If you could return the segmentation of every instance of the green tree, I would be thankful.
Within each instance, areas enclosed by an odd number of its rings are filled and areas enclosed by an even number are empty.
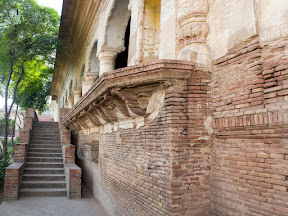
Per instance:
[[[41,112],[45,111],[46,107],[46,103],[50,94],[51,87],[52,77],[54,70],[51,66],[47,66],[43,60],[36,59],[38,60],[31,61],[26,70],[27,72],[25,77],[24,77],[22,82],[18,85],[18,89],[16,95],[16,102],[23,110],[27,110],[29,108],[34,108]]]
[[[40,61],[47,65],[50,65],[54,63],[58,37],[59,24],[60,18],[56,11],[50,8],[40,6],[33,0],[0,0],[0,78],[3,84],[5,83],[4,95],[5,99],[5,131],[3,147],[4,156],[7,157],[8,120],[13,105],[17,97],[18,87],[23,86],[22,82],[29,79],[29,71],[31,67],[35,62]],[[12,98],[12,103],[9,108],[7,104],[8,97]]]

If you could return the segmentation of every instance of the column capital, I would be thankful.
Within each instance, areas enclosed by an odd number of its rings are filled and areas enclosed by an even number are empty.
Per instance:
[[[115,62],[116,58],[119,53],[124,51],[126,48],[123,46],[116,48],[115,48],[104,46],[101,50],[98,57],[99,57],[100,63],[100,76],[104,73],[115,69]]]

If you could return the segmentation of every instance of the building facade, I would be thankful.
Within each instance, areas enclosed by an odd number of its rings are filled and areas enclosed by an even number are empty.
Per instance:
[[[62,128],[73,133],[66,141],[76,145],[78,152],[77,164],[83,169],[82,181],[111,215],[147,215],[200,216],[211,215],[284,216],[288,214],[288,126],[288,2],[283,0],[98,0],[64,0],[59,37],[63,40],[64,48],[58,50],[56,68],[51,89],[54,118],[59,120]]]

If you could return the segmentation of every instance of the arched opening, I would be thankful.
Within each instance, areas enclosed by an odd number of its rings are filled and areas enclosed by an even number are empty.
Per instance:
[[[110,17],[107,28],[107,34],[106,43],[107,47],[116,48],[123,47],[124,45],[124,36],[128,21],[130,18],[130,11],[128,10],[129,0],[115,0],[115,4]]]
[[[90,54],[89,70],[89,72],[91,72],[99,74],[99,60],[97,56],[96,57],[97,53],[97,41],[96,41],[93,46],[92,50]]]
[[[128,56],[129,46],[130,30],[131,16],[126,27],[124,42],[125,50],[117,55],[115,62],[115,69],[126,67],[127,67]]]

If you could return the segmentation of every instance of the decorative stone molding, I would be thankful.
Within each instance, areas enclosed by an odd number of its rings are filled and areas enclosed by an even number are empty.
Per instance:
[[[125,49],[124,45],[123,47],[114,48],[110,47],[103,46],[101,50],[99,55],[100,65],[100,77],[103,73],[114,70],[115,66],[115,60],[117,56],[119,53],[124,51]]]
[[[165,101],[165,95],[168,88],[172,87],[176,80],[188,79],[194,70],[194,64],[190,62],[166,60],[160,60],[144,65],[133,66],[105,73],[103,76],[98,78],[93,86],[87,93],[72,109],[63,119],[63,125],[74,131],[85,130],[90,128],[103,126],[107,128],[112,128],[130,127],[134,125],[138,127],[145,125],[145,121],[151,121],[156,118],[164,105]]]
[[[181,47],[182,46],[187,45],[187,44],[201,42],[206,42],[206,36],[207,36],[209,31],[209,27],[207,23],[205,22],[194,22],[186,25],[178,31],[177,35],[177,39]]]
[[[208,65],[209,61],[209,54],[208,49],[206,43],[206,38],[209,31],[209,27],[206,21],[206,17],[208,12],[208,4],[207,0],[177,0],[177,18],[178,28],[177,32],[178,52],[177,59],[182,60],[186,60],[193,61],[200,64],[204,65]]]

